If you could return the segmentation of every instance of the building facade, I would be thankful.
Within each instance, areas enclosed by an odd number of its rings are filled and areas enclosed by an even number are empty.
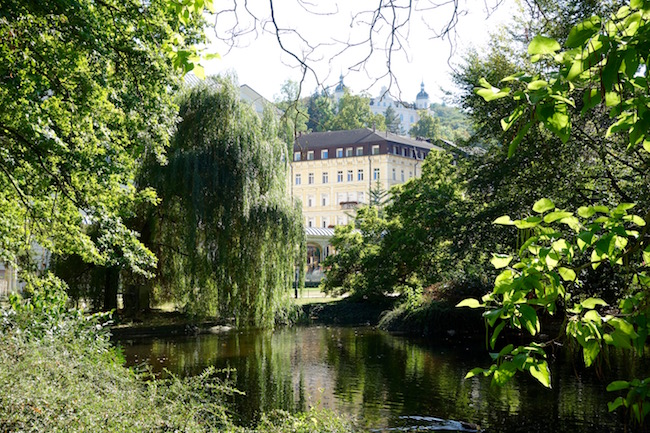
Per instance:
[[[400,121],[400,127],[404,134],[408,133],[413,125],[420,120],[419,111],[424,110],[430,111],[430,101],[428,93],[424,90],[424,82],[422,82],[420,91],[416,96],[415,103],[409,103],[393,99],[388,93],[388,89],[384,86],[377,97],[370,99],[370,108],[372,113],[384,115],[386,111],[390,106]],[[334,102],[337,105],[347,88],[344,84],[342,74],[339,81],[332,94]]]
[[[416,140],[386,132],[377,132],[367,128],[348,131],[330,131],[302,135],[295,141],[290,173],[290,190],[294,198],[299,199],[302,203],[305,227],[320,228],[329,228],[347,223],[354,217],[356,207],[369,203],[370,190],[378,185],[383,189],[387,190],[394,185],[402,183],[421,174],[423,160],[430,151],[441,149],[425,141]]]

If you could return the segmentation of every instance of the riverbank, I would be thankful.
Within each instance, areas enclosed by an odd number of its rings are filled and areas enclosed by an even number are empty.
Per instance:
[[[67,309],[67,299],[62,295],[59,303],[16,304],[16,308],[2,308],[0,329],[0,432],[16,432],[20,431],[81,433],[88,432],[132,433],[161,431],[175,431],[202,433],[222,432],[239,433],[288,433],[292,432],[351,433],[354,427],[347,419],[328,411],[312,410],[295,414],[273,411],[263,412],[254,426],[237,425],[238,416],[231,411],[227,398],[238,392],[226,378],[212,367],[195,376],[158,379],[149,372],[140,373],[123,367],[125,360],[121,351],[112,345],[102,324],[107,318],[103,315],[85,316],[78,311]]]

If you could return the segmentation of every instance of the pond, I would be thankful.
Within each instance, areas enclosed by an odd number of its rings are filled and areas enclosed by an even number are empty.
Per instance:
[[[553,388],[549,390],[522,375],[503,388],[493,388],[485,378],[463,379],[472,367],[489,365],[490,360],[483,346],[457,344],[453,347],[432,345],[420,340],[392,335],[370,328],[318,327],[297,327],[268,332],[259,331],[229,332],[221,334],[119,341],[129,366],[148,364],[159,373],[166,369],[179,375],[195,375],[212,365],[220,369],[233,369],[227,375],[234,386],[246,394],[233,397],[233,410],[243,425],[257,420],[262,412],[279,408],[291,411],[304,410],[314,406],[349,414],[368,429],[408,431],[429,430],[463,431],[459,424],[447,420],[479,424],[484,431],[506,433],[522,432],[591,433],[624,431],[621,416],[607,412],[607,402],[616,398],[604,390],[608,381],[599,379],[593,372],[576,373],[575,365],[567,355],[553,365]],[[630,372],[638,368],[633,361],[621,357],[612,366],[615,376],[628,378]]]

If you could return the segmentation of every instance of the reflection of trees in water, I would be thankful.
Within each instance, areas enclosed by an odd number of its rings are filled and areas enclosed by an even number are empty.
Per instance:
[[[607,379],[601,382],[589,375],[577,376],[568,357],[555,364],[553,390],[547,390],[523,376],[502,388],[491,388],[488,380],[476,378],[464,380],[465,372],[477,365],[486,364],[490,361],[480,358],[484,353],[446,347],[436,348],[419,344],[410,339],[397,337],[369,329],[335,328],[299,328],[280,330],[274,333],[264,332],[238,333],[156,341],[147,346],[146,353],[159,363],[154,368],[166,367],[179,374],[198,374],[208,365],[236,369],[229,374],[235,387],[246,392],[246,396],[234,396],[233,410],[245,424],[257,420],[262,412],[278,408],[290,411],[319,406],[350,414],[361,419],[367,427],[399,425],[399,416],[418,415],[474,422],[491,431],[513,432],[518,431],[591,432],[622,431],[622,424],[616,422],[616,416],[606,413],[606,402],[611,398],[604,390]],[[636,372],[638,365],[626,358],[614,357],[612,366],[617,377]],[[133,359],[134,354],[127,345],[124,352],[128,359]]]

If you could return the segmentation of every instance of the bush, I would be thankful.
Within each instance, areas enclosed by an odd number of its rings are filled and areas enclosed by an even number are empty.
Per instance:
[[[163,380],[122,367],[124,361],[119,351],[110,345],[108,333],[102,325],[107,316],[83,316],[80,312],[66,308],[67,299],[58,280],[47,277],[34,280],[28,288],[29,298],[12,297],[10,308],[1,310],[0,336],[0,431],[43,432],[217,432],[243,432],[248,430],[234,425],[223,403],[225,396],[236,391],[220,380],[217,371],[209,368],[201,375],[184,379],[173,377]],[[335,416],[311,411],[293,416],[274,414],[264,417],[256,432],[342,432],[353,431],[349,423]]]

